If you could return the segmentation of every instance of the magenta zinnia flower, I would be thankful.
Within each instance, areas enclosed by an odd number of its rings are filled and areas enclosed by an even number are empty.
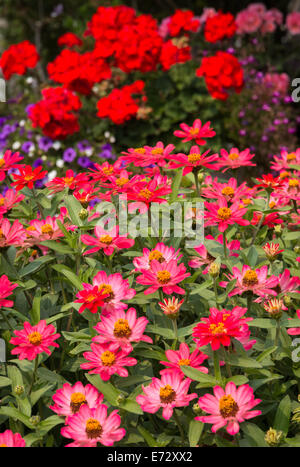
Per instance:
[[[19,433],[14,433],[10,430],[7,430],[2,433],[0,433],[0,447],[26,447],[25,441],[21,436]]]
[[[12,283],[11,283],[6,275],[2,275],[0,278],[0,307],[12,307],[14,302],[10,300],[6,300],[6,296],[7,297],[12,294],[13,290],[17,287],[18,287],[18,284]]]
[[[110,415],[107,415],[107,405],[101,404],[96,408],[91,408],[86,405],[82,405],[79,412],[68,418],[68,425],[62,428],[61,431],[62,436],[73,439],[75,441],[66,447],[97,447],[97,442],[105,446],[113,446],[114,442],[121,440],[125,436],[126,432],[124,428],[120,428],[121,420],[117,410],[112,411]]]
[[[78,412],[82,405],[86,405],[90,408],[97,408],[103,401],[104,396],[93,386],[90,383],[85,386],[79,381],[72,386],[68,383],[63,384],[62,388],[57,390],[52,397],[55,405],[48,407],[52,410],[59,415],[67,417],[66,422],[68,421],[68,417],[73,415]]]
[[[188,378],[184,379],[178,372],[169,371],[162,375],[161,379],[156,378],[152,378],[152,382],[146,387],[142,386],[144,393],[137,396],[136,400],[144,412],[155,413],[162,407],[162,416],[167,420],[169,420],[173,414],[174,407],[181,407],[188,406],[191,400],[197,398],[197,393],[188,394],[189,387],[191,383],[191,379]]]
[[[206,394],[202,397],[200,397],[198,403],[201,409],[210,414],[211,415],[195,417],[195,420],[201,421],[203,423],[213,423],[212,432],[214,433],[221,428],[225,426],[227,431],[230,435],[234,435],[239,432],[239,424],[246,420],[253,418],[261,414],[261,410],[251,410],[262,401],[259,399],[255,399],[252,388],[247,383],[237,388],[233,382],[226,383],[225,391],[219,386],[213,387],[214,395]]]
[[[123,300],[129,300],[135,296],[136,292],[135,290],[129,287],[128,279],[124,280],[120,273],[115,273],[108,276],[104,271],[100,271],[93,279],[93,285],[98,287],[99,292],[102,292],[109,295],[105,299],[102,308],[102,314],[106,314],[113,311],[119,310],[123,310],[128,308],[127,304],[123,303]]]
[[[179,255],[180,250],[176,251],[173,247],[169,247],[164,244],[160,242],[156,245],[154,249],[150,250],[147,248],[143,248],[143,256],[138,257],[134,258],[133,263],[137,271],[141,272],[144,268],[144,270],[150,269],[152,260],[156,260],[161,263],[165,261],[168,262],[172,260],[178,260],[184,255]]]
[[[108,256],[112,255],[115,250],[118,251],[125,249],[131,248],[134,244],[134,239],[129,239],[124,235],[118,236],[119,229],[118,225],[110,231],[106,230],[99,225],[95,227],[94,231],[96,238],[90,235],[85,234],[81,236],[81,240],[84,244],[90,246],[94,247],[84,252],[84,255],[90,254],[102,250]]]
[[[45,352],[49,355],[52,353],[49,347],[60,347],[57,343],[53,342],[61,335],[55,332],[56,330],[53,324],[47,325],[45,320],[41,320],[37,325],[31,326],[29,322],[24,322],[24,328],[21,330],[15,330],[14,333],[17,337],[11,338],[10,343],[17,346],[11,352],[12,355],[18,355],[20,360],[26,359],[30,360],[34,360],[38,354]]]
[[[166,356],[169,361],[160,361],[161,364],[167,366],[168,368],[160,371],[161,376],[162,375],[171,371],[179,373],[183,377],[185,376],[181,369],[181,366],[189,366],[198,370],[204,373],[208,373],[208,368],[201,365],[208,357],[207,355],[197,349],[190,353],[190,349],[186,343],[181,343],[178,351],[170,350],[166,350]]]
[[[142,275],[136,278],[137,283],[145,285],[150,285],[151,287],[144,291],[145,296],[146,295],[156,292],[160,288],[162,288],[162,291],[168,295],[173,294],[171,293],[185,294],[185,290],[177,285],[178,283],[183,281],[186,277],[190,276],[190,273],[186,273],[186,267],[182,263],[178,265],[176,260],[174,259],[168,262],[165,261],[161,263],[156,260],[152,260],[150,269],[146,270],[142,270]]]
[[[273,275],[269,278],[267,278],[268,272],[268,266],[263,266],[260,268],[253,271],[249,265],[243,265],[241,272],[237,267],[232,267],[232,275],[227,275],[230,281],[237,279],[236,286],[228,295],[230,297],[237,294],[241,295],[245,292],[250,291],[257,295],[261,297],[267,297],[268,295],[272,295],[276,296],[277,292],[273,290],[278,284],[278,278]],[[218,284],[222,287],[226,287],[229,282],[223,281]]]
[[[206,138],[210,138],[215,136],[216,132],[210,126],[211,121],[209,121],[202,125],[201,119],[196,119],[191,127],[184,123],[179,124],[181,130],[174,131],[174,135],[180,138],[184,138],[182,142],[184,143],[195,139],[196,144],[201,145],[206,145]]]
[[[253,163],[251,161],[255,155],[250,153],[250,148],[240,152],[237,148],[232,148],[229,152],[224,149],[220,149],[221,156],[215,166],[215,170],[219,170],[223,168],[222,172],[226,172],[227,170],[232,169],[238,168],[244,166],[257,166]]]
[[[86,352],[82,355],[89,362],[81,364],[81,368],[90,370],[89,373],[94,374],[99,374],[103,381],[108,381],[112,375],[116,373],[122,377],[128,377],[128,371],[123,367],[128,366],[133,366],[137,364],[137,360],[128,356],[129,352],[119,348],[119,344],[114,342],[107,344],[91,344],[91,351]]]
[[[178,169],[176,168],[184,167],[183,174],[184,176],[188,174],[194,170],[199,170],[204,167],[209,169],[215,170],[216,165],[210,165],[218,159],[218,154],[214,154],[209,156],[206,155],[211,151],[209,150],[201,154],[199,147],[195,145],[191,149],[188,155],[180,153],[172,156],[172,158],[170,161],[169,167],[173,169]]]
[[[22,224],[17,220],[14,221],[12,225],[10,223],[8,219],[4,218],[0,222],[0,248],[11,246],[22,246],[26,237],[26,233],[24,228]]]
[[[13,154],[11,150],[6,150],[6,151],[2,157],[0,157],[0,182],[2,182],[5,178],[7,171],[14,168],[17,168],[22,167],[17,163],[20,162],[23,158],[19,152],[14,153]]]
[[[231,204],[229,208],[227,202],[224,198],[219,199],[217,203],[212,203],[204,202],[206,210],[204,214],[205,220],[205,226],[212,226],[217,225],[220,232],[224,232],[230,225],[238,224],[244,226],[249,225],[249,221],[242,218],[247,212],[247,208],[241,208],[239,203]]]
[[[299,327],[293,328],[289,328],[287,331],[288,334],[291,335],[300,335],[300,309],[296,311],[297,317],[298,319],[299,317]],[[289,319],[291,319],[290,317]]]
[[[80,303],[82,304],[79,309],[79,313],[83,313],[87,308],[91,313],[96,314],[99,310],[104,304],[105,299],[109,299],[110,295],[106,290],[102,289],[99,290],[99,287],[91,285],[87,283],[82,283],[84,289],[80,291],[76,294],[77,300],[73,301],[76,303]]]

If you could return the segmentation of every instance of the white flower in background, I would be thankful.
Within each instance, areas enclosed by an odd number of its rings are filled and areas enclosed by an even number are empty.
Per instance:
[[[47,160],[47,156],[46,155],[42,155],[41,158],[44,162],[45,161]]]
[[[53,170],[49,172],[48,175],[48,181],[50,181],[54,179],[57,175],[57,171],[55,170]]]
[[[111,136],[109,140],[111,144],[112,143],[115,143],[116,139],[114,136]]]
[[[91,157],[93,155],[94,151],[94,149],[92,148],[87,149],[85,150],[85,154],[87,157]]]
[[[33,77],[29,77],[26,79],[26,83],[28,84],[32,84],[34,81]]]
[[[60,159],[59,158],[56,162],[56,166],[60,168],[62,168],[64,165],[64,160]]]
[[[21,127],[24,127],[25,123],[26,123],[25,120],[21,120],[19,123],[20,128]]]
[[[13,143],[12,148],[14,150],[18,150],[20,148],[21,144],[19,141],[17,141]]]
[[[107,131],[104,133],[104,137],[107,138],[109,138],[111,134],[109,133],[111,132]]]
[[[61,147],[61,143],[59,141],[55,141],[53,144],[53,148],[56,150],[59,150]]]

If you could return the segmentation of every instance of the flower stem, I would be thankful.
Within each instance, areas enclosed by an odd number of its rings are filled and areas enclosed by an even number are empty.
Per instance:
[[[214,370],[215,378],[219,381],[221,382],[221,374],[219,358],[217,352],[218,351],[214,351],[213,353],[214,365]]]
[[[176,346],[178,338],[178,334],[177,319],[175,318],[176,319],[172,319],[172,321],[174,332],[175,338],[172,345],[172,349],[175,350],[176,348]]]
[[[32,391],[33,387],[36,377],[36,375],[38,367],[38,355],[35,359],[35,364],[34,368],[33,375],[30,387],[29,390],[28,395],[29,397]]]
[[[228,258],[227,246],[226,233],[226,229],[223,233],[223,242],[224,254],[225,258]]]
[[[185,435],[181,424],[177,414],[176,411],[175,407],[174,409],[174,413],[173,411],[174,419],[175,421],[179,430],[179,432],[181,436],[181,440],[184,445],[185,441]]]
[[[194,171],[193,174],[194,172],[194,176],[196,188],[197,197],[200,197],[200,190],[198,176],[198,171]]]

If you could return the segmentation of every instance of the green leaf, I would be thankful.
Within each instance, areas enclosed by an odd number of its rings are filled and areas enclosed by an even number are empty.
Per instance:
[[[264,438],[265,437],[265,433],[255,424],[247,422],[242,424],[241,423],[241,427],[246,437],[246,438],[249,442],[251,447],[267,447],[267,444]]]
[[[277,346],[272,346],[261,353],[256,359],[259,362],[263,361],[266,358],[274,352],[277,348]]]
[[[147,332],[160,335],[166,338],[167,339],[175,339],[175,335],[173,330],[169,328],[163,328],[156,325],[148,325],[147,328]]]
[[[232,354],[228,356],[228,363],[231,365],[240,367],[245,368],[262,368],[261,364],[255,360],[249,357],[240,356]]]
[[[82,206],[80,202],[74,197],[69,195],[65,198],[64,202],[66,207],[68,211],[69,216],[71,219],[72,223],[78,226],[82,225],[82,221],[79,216],[80,211],[82,210]]]
[[[270,329],[276,327],[276,323],[272,320],[271,319],[257,318],[258,319],[253,319],[253,321],[249,322],[248,325],[250,327],[256,327],[266,329]]]
[[[60,424],[63,424],[64,422],[64,418],[57,415],[53,415],[44,420],[39,423],[38,428],[39,432],[43,434],[44,435],[50,431],[51,429]]]
[[[239,385],[246,384],[249,380],[246,376],[242,375],[236,375],[231,377],[226,380],[226,384],[228,382],[232,382],[236,385]]]
[[[149,431],[139,425],[137,428],[140,434],[142,435],[149,447],[158,447],[159,445],[158,443]]]
[[[170,196],[170,203],[172,203],[176,201],[177,199],[178,193],[182,179],[183,169],[178,169],[173,181],[172,186],[172,192]]]
[[[32,406],[34,406],[38,401],[47,391],[52,389],[53,388],[53,384],[47,384],[49,385],[45,385],[41,388],[37,390],[32,392],[30,396],[30,401]]]
[[[85,375],[88,381],[99,390],[103,394],[105,398],[111,405],[115,406],[119,405],[117,403],[117,398],[120,396],[121,392],[115,388],[112,384],[108,382],[104,382],[100,377],[99,375],[91,375],[87,373]]]
[[[33,430],[35,427],[30,421],[30,417],[29,417],[25,415],[14,407],[10,407],[4,406],[5,407],[0,407],[0,415],[5,415],[11,418],[16,419],[22,422],[24,425]]]
[[[281,401],[278,407],[275,418],[274,423],[274,428],[279,431],[282,431],[285,436],[286,436],[288,432],[290,419],[291,411],[291,402],[290,398],[287,394]]]
[[[125,401],[120,403],[119,406],[123,409],[132,413],[138,414],[141,415],[143,414],[143,411],[140,406],[137,402],[133,400],[128,398],[129,399],[125,399]]]
[[[197,381],[201,383],[209,384],[210,386],[214,386],[218,384],[218,381],[212,376],[204,373],[194,368],[187,366],[183,365],[182,367],[181,365],[181,369],[185,375],[193,380]]]
[[[78,277],[71,269],[66,266],[62,264],[55,264],[57,265],[53,265],[52,268],[65,276],[73,286],[75,286],[78,290],[82,290],[83,288],[82,284]]]
[[[23,277],[27,275],[37,271],[38,270],[45,264],[53,260],[53,257],[49,255],[45,255],[47,256],[43,256],[35,260],[27,265],[19,271],[19,277]]]
[[[192,447],[198,446],[197,445],[198,443],[204,427],[204,423],[195,420],[191,420],[190,424],[189,425],[188,437],[189,441],[189,446]]]
[[[0,388],[5,387],[11,385],[11,379],[3,376],[0,376]]]
[[[40,320],[40,312],[41,294],[41,289],[37,289],[33,302],[32,311],[31,309],[30,314],[33,324],[36,325]]]
[[[65,254],[67,255],[74,254],[74,252],[69,246],[65,245],[64,244],[54,240],[47,240],[42,242],[41,241],[41,245],[53,250],[61,254]]]

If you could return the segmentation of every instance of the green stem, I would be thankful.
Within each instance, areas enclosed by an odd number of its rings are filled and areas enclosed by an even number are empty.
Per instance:
[[[200,194],[200,189],[198,177],[198,171],[194,171],[193,174],[194,172],[194,176],[196,188],[197,197],[198,197],[202,196]]]
[[[177,319],[175,318],[176,319],[172,319],[172,321],[174,332],[175,338],[172,345],[172,349],[174,350],[176,349],[176,345],[178,340],[178,334]]]
[[[252,297],[252,292],[248,292],[247,295],[247,311],[248,309],[247,313],[249,317],[251,309],[251,308],[253,296]]]
[[[224,254],[225,258],[228,258],[227,246],[226,233],[226,229],[223,233],[223,242]]]
[[[33,387],[36,377],[36,375],[38,367],[38,355],[35,359],[35,364],[34,368],[33,375],[30,387],[29,390],[28,395],[29,397],[32,391]]]
[[[216,278],[213,278],[214,284],[214,291],[215,295],[216,307],[218,306],[218,298],[217,287]]]
[[[214,374],[216,379],[221,382],[221,373],[219,359],[217,352],[218,351],[214,351],[213,353],[214,367]]]
[[[228,376],[230,379],[232,376],[232,374],[230,364],[228,363],[226,350],[224,346],[223,347],[223,351],[224,359],[225,363]]]
[[[14,331],[14,329],[11,325],[7,317],[1,308],[0,311],[1,315],[8,326],[8,328],[12,331]]]
[[[181,424],[175,409],[174,409],[173,413],[174,419],[176,423],[179,430],[180,436],[181,434],[181,440],[183,445],[185,442],[185,435]]]

